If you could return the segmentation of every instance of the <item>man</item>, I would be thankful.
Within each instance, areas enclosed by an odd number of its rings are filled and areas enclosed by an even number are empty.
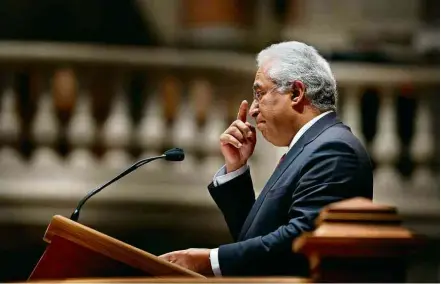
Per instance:
[[[308,274],[308,264],[303,256],[292,253],[291,247],[293,240],[304,232],[314,229],[314,220],[324,206],[341,200],[358,196],[373,198],[373,179],[370,159],[361,143],[336,116],[337,89],[335,80],[328,64],[314,48],[299,42],[286,42],[273,45],[260,52],[257,58],[258,68],[253,87],[254,99],[249,111],[250,116],[255,119],[257,128],[269,142],[278,147],[287,146],[288,150],[256,200],[249,168],[247,162],[253,153],[256,143],[256,129],[245,119],[249,103],[242,101],[237,118],[220,137],[220,147],[226,163],[215,176],[208,188],[211,195],[222,212],[235,242],[223,245],[216,249],[190,249],[170,253],[160,256],[169,261],[203,274],[221,276],[292,275],[303,276]]]

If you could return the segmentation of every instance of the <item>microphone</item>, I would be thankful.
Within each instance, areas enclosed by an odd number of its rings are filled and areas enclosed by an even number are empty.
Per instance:
[[[71,216],[70,219],[74,221],[78,221],[81,208],[89,198],[96,194],[109,185],[132,172],[138,168],[152,161],[160,159],[164,159],[167,161],[183,161],[185,157],[184,151],[179,148],[174,148],[168,150],[163,154],[159,156],[143,159],[137,162],[108,182],[93,190],[88,193],[78,204]]]
[[[184,151],[182,149],[178,148],[168,149],[164,154],[167,161],[183,161],[185,157]]]

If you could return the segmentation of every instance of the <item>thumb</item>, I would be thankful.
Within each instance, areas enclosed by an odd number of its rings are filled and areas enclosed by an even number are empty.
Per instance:
[[[167,254],[163,254],[159,256],[158,257],[167,261],[169,261],[172,254],[173,253],[165,253]]]

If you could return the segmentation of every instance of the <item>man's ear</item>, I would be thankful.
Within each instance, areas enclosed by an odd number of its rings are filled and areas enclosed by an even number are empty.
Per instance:
[[[292,83],[291,90],[291,99],[292,101],[297,103],[303,100],[304,95],[305,91],[305,85],[300,81],[296,80]]]

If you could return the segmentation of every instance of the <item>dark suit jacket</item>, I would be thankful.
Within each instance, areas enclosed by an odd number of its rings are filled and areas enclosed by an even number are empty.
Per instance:
[[[314,230],[314,220],[325,205],[345,199],[360,196],[372,199],[373,191],[373,178],[370,158],[361,143],[340,120],[333,111],[320,119],[309,128],[289,151],[281,164],[279,164],[256,200],[249,171],[222,185],[214,187],[213,183],[208,186],[211,195],[223,214],[235,243],[220,245],[218,253],[220,269],[223,276],[284,275],[308,276],[308,264],[304,256],[292,253],[291,247],[294,239],[304,231]]]

